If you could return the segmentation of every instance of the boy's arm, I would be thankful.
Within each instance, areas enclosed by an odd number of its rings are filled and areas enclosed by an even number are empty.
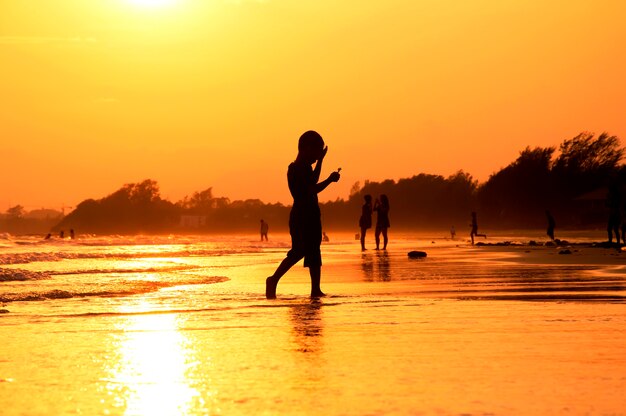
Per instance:
[[[316,193],[318,193],[324,190],[329,184],[333,182],[337,182],[340,178],[340,174],[337,172],[332,172],[327,179],[321,182],[320,182],[315,185],[315,189]]]
[[[320,157],[317,162],[313,172],[313,177],[314,183],[318,183],[320,177],[322,165],[323,160],[328,150],[328,146],[325,146],[323,150]]]

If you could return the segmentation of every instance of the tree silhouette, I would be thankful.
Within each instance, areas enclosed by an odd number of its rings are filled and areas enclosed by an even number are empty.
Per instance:
[[[611,181],[624,192],[626,181],[626,167],[620,165],[624,152],[617,137],[604,132],[595,138],[594,133],[584,132],[560,144],[558,157],[554,159],[555,147],[528,147],[520,152],[516,160],[493,174],[481,185],[468,173],[461,170],[448,177],[423,173],[411,177],[394,180],[356,182],[352,187],[348,198],[319,204],[326,229],[358,230],[358,221],[364,194],[370,194],[375,198],[385,193],[390,202],[390,219],[392,229],[447,229],[454,224],[460,232],[471,211],[478,211],[483,227],[541,227],[545,226],[545,210],[549,209],[555,216],[560,226],[597,223],[604,218],[604,212],[587,212],[589,207],[581,207],[577,197],[591,191],[601,192]],[[56,226],[56,230],[74,228],[86,232],[109,233],[182,231],[180,215],[192,215],[205,217],[201,228],[192,231],[213,232],[241,231],[257,232],[260,218],[270,223],[272,231],[287,230],[289,208],[281,204],[267,204],[257,199],[231,201],[225,197],[215,197],[212,186],[186,197],[175,204],[161,198],[157,181],[148,179],[138,183],[125,185],[101,200],[84,200]],[[17,206],[10,209],[18,217],[24,208]]]
[[[6,213],[9,217],[15,219],[24,217],[25,211],[24,207],[20,205],[16,205],[7,209]]]

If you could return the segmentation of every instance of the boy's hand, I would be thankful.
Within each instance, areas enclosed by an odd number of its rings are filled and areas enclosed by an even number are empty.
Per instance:
[[[333,182],[338,182],[340,178],[340,176],[339,172],[333,172],[329,175],[329,179]]]
[[[324,158],[326,155],[328,150],[328,146],[325,146],[322,151],[318,160],[319,161],[321,162]]]

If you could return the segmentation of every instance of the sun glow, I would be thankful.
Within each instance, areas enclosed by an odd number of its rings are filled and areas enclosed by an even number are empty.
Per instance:
[[[127,414],[152,415],[190,414],[195,399],[200,393],[191,385],[187,373],[192,369],[194,361],[186,338],[179,330],[179,318],[177,314],[156,314],[130,315],[123,325],[123,336],[119,345],[120,358],[119,362],[112,362],[110,392],[117,392],[122,385],[124,394],[121,402],[126,408]],[[139,310],[150,309],[152,305],[144,303],[137,305]]]
[[[161,7],[172,5],[177,2],[175,1],[177,0],[128,0],[130,3],[137,6],[146,7],[152,8]]]

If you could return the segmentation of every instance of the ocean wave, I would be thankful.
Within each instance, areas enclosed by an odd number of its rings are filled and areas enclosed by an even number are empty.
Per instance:
[[[53,262],[65,260],[88,259],[123,259],[146,258],[199,257],[212,256],[210,257],[240,254],[248,254],[260,252],[261,248],[252,248],[234,249],[196,249],[153,251],[115,252],[100,253],[96,252],[38,252],[10,253],[0,254],[0,265],[25,264],[36,262]]]
[[[167,281],[139,281],[125,282],[122,284],[112,285],[108,288],[99,286],[98,289],[90,290],[83,288],[83,290],[75,290],[51,289],[39,292],[32,291],[28,292],[6,293],[0,294],[0,303],[6,303],[20,301],[41,301],[59,299],[84,298],[87,297],[109,297],[128,296],[147,293],[156,291],[160,289],[179,286],[209,284],[213,284],[231,280],[227,277],[223,276],[197,276]]]
[[[28,281],[44,279],[49,278],[50,274],[45,272],[37,272],[19,269],[4,269],[0,268],[0,282],[17,281]]]
[[[87,269],[76,270],[58,271],[53,271],[47,272],[51,276],[63,276],[72,275],[95,274],[118,274],[141,273],[161,273],[174,272],[187,271],[202,268],[202,266],[190,265],[176,265],[174,266],[153,267],[139,268],[141,267],[130,268],[109,268]]]

